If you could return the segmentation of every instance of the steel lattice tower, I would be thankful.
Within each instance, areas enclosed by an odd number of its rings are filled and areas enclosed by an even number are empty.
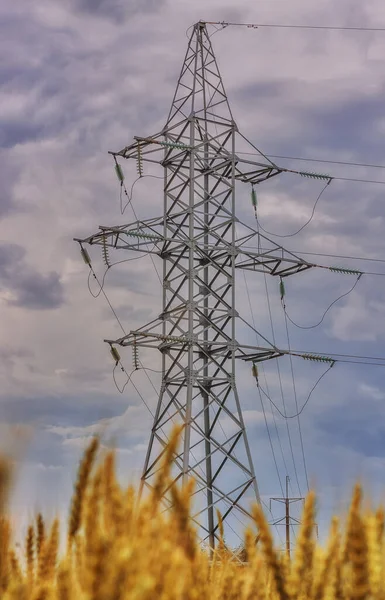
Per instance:
[[[163,266],[163,288],[162,311],[157,319],[117,340],[105,340],[111,344],[133,347],[135,352],[141,347],[158,349],[162,356],[162,383],[143,471],[142,484],[150,487],[162,456],[172,418],[184,424],[182,448],[172,464],[175,482],[193,476],[197,481],[195,522],[199,523],[201,539],[214,548],[218,526],[216,508],[220,509],[225,525],[236,511],[247,515],[247,493],[260,501],[257,483],[235,380],[235,359],[259,361],[280,356],[284,353],[266,340],[266,347],[241,345],[236,340],[235,277],[236,269],[242,268],[282,277],[310,268],[311,264],[288,252],[251,228],[240,223],[235,214],[235,182],[258,184],[280,173],[281,169],[269,160],[239,132],[233,118],[205,23],[200,21],[194,26],[166,125],[160,132],[148,137],[134,137],[135,142],[118,152],[110,152],[116,158],[135,159],[141,173],[144,164],[160,163],[164,171],[164,200],[162,216],[115,227],[101,227],[99,232],[79,242],[149,253],[161,258]],[[242,159],[236,153],[239,143],[259,154],[260,161]],[[243,247],[258,236],[263,239],[264,252],[250,251]]]

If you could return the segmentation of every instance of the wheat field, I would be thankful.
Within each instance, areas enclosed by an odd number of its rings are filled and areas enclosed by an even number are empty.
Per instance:
[[[149,496],[139,502],[134,487],[123,488],[118,484],[115,474],[115,453],[111,451],[99,460],[100,441],[94,438],[85,452],[80,464],[69,515],[65,551],[59,554],[59,522],[46,523],[41,513],[29,527],[22,552],[17,551],[13,544],[10,521],[7,515],[7,499],[12,474],[10,464],[5,460],[0,461],[0,576],[1,600],[42,600],[156,600],[310,600],[385,599],[384,564],[384,509],[362,509],[362,488],[356,484],[343,532],[336,516],[331,522],[329,540],[324,549],[315,542],[315,494],[311,491],[306,498],[294,556],[291,561],[274,547],[273,538],[268,524],[258,505],[253,506],[254,527],[244,531],[244,554],[246,559],[242,564],[226,547],[221,526],[221,540],[212,558],[202,550],[188,516],[194,481],[183,488],[176,486],[170,488],[171,510],[164,512],[161,497],[169,483],[171,459],[178,445],[180,429],[174,429],[157,480]]]

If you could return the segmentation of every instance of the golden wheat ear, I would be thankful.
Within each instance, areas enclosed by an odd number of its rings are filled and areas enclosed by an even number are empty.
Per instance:
[[[259,531],[260,541],[265,562],[273,580],[277,595],[280,600],[290,600],[286,590],[282,572],[277,554],[274,548],[273,539],[270,528],[262,509],[259,505],[255,505],[252,510],[252,515]]]
[[[79,467],[77,480],[75,488],[75,492],[72,500],[69,523],[69,529],[68,536],[70,545],[81,526],[82,516],[83,512],[84,500],[86,493],[92,468],[100,445],[100,441],[98,437],[94,437],[85,452]]]
[[[169,483],[172,461],[177,449],[184,426],[177,425],[173,427],[167,446],[164,448],[161,466],[157,475],[153,488],[152,487],[151,500],[152,506],[154,510],[159,506],[159,503],[166,490]]]
[[[292,597],[296,597],[303,593],[305,582],[307,586],[308,581],[305,581],[311,569],[314,550],[314,545],[313,536],[315,525],[315,495],[314,491],[309,491],[305,500],[301,524],[296,547],[295,556],[295,560],[292,567],[289,579],[289,592]]]
[[[34,577],[35,555],[35,534],[34,529],[32,525],[29,525],[25,541],[25,552],[27,567],[27,574],[30,585],[33,581]]]
[[[36,530],[37,528],[36,543],[37,556],[39,559],[44,544],[45,538],[45,525],[43,517],[40,512],[36,518]]]
[[[11,483],[13,472],[10,460],[6,458],[0,457],[0,515],[4,515],[6,511],[8,496],[10,491]]]

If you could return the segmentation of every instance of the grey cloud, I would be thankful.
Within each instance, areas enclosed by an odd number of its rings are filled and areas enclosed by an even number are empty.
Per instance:
[[[42,129],[39,125],[24,121],[14,122],[2,122],[0,119],[0,148],[10,148],[18,144],[42,138]]]
[[[128,324],[133,322],[138,323],[142,323],[144,324],[154,318],[154,311],[144,308],[140,308],[136,309],[130,305],[127,306],[123,305],[115,308],[120,320]],[[110,309],[104,309],[103,314],[105,319],[115,319],[115,318]]]
[[[116,392],[109,394],[82,394],[78,397],[68,396],[34,396],[26,398],[18,397],[6,397],[0,398],[0,412],[2,421],[12,424],[39,425],[59,425],[65,427],[70,427],[75,423],[79,426],[85,426],[103,419],[117,417],[123,413],[127,407],[127,396],[122,396]]]
[[[365,398],[364,404],[361,398],[356,397],[354,398],[349,398],[349,410],[346,405],[334,407],[333,414],[327,413],[318,417],[318,426],[319,430],[329,444],[333,444],[339,443],[346,447],[358,451],[365,456],[373,456],[384,457],[385,453],[383,444],[384,432],[383,421],[384,411],[381,403]]]
[[[9,157],[5,156],[4,152],[0,152],[0,178],[1,182],[0,199],[0,217],[4,217],[17,209],[13,193],[13,189],[19,173],[19,169]],[[1,143],[2,134],[0,133],[0,147]],[[0,131],[1,133],[1,122],[0,124]]]
[[[350,101],[345,100],[342,104],[322,109],[311,110],[312,116],[317,124],[317,142],[319,146],[325,146],[336,150],[340,149],[361,148],[365,145],[370,147],[371,153],[378,156],[378,151],[383,152],[383,136],[374,137],[375,131],[375,124],[378,119],[385,116],[383,100],[383,89],[377,95],[373,97],[355,98]]]
[[[0,247],[0,284],[3,290],[10,292],[13,298],[7,301],[9,305],[35,310],[54,309],[63,305],[64,301],[64,291],[59,274],[53,271],[45,275],[40,273],[28,265],[25,261],[25,249],[18,245],[14,244],[2,244]]]
[[[31,272],[23,275],[20,280],[14,283],[14,288],[17,294],[17,299],[9,303],[14,306],[32,309],[52,309],[60,307],[64,302],[64,293],[59,274],[53,271],[47,275],[42,275],[36,272]]]
[[[130,18],[138,14],[158,12],[158,11],[166,6],[166,0],[129,0],[129,3],[125,0],[116,0],[112,3],[108,0],[73,0],[73,6],[80,11],[98,15],[114,20],[119,21],[123,20],[128,17]]]
[[[0,365],[10,373],[17,362],[21,361],[25,362],[27,358],[28,359],[32,358],[35,355],[32,351],[26,348],[15,348],[9,346],[0,348]]]

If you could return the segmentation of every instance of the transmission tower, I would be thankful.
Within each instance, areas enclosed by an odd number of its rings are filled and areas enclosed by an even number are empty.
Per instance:
[[[289,478],[290,477],[286,476],[286,497],[282,498],[270,498],[270,508],[271,506],[271,500],[281,502],[285,504],[285,517],[282,518],[274,522],[273,525],[283,524],[282,521],[285,521],[285,527],[286,539],[285,537],[286,545],[286,552],[289,558],[291,553],[290,531],[291,521],[294,520],[296,524],[300,524],[300,521],[290,515],[290,504],[295,502],[304,501],[304,497],[292,498],[289,497],[289,491],[288,487],[289,483]]]
[[[281,356],[286,352],[277,348],[260,334],[265,343],[263,347],[240,344],[236,337],[236,269],[246,269],[283,278],[310,268],[312,264],[287,251],[236,218],[236,184],[241,181],[251,187],[278,175],[283,170],[268,159],[240,133],[233,118],[205,23],[200,22],[194,25],[166,124],[161,131],[146,137],[134,137],[134,142],[118,152],[109,152],[115,159],[118,176],[123,183],[123,174],[118,159],[135,160],[141,176],[146,165],[160,164],[164,174],[163,214],[158,217],[136,221],[114,227],[101,227],[98,232],[78,242],[146,253],[160,258],[162,265],[162,309],[157,319],[116,340],[106,340],[112,348],[130,346],[136,355],[140,348],[156,348],[162,356],[162,382],[142,476],[142,485],[151,487],[166,445],[172,419],[184,424],[181,449],[172,462],[174,482],[194,477],[196,484],[194,521],[198,524],[201,540],[213,548],[218,537],[217,508],[221,513],[225,527],[235,515],[247,516],[251,498],[261,502],[235,379],[236,359],[257,362]],[[257,153],[257,160],[243,159],[236,153],[244,149]],[[263,252],[249,250],[249,243],[258,240],[263,243]]]

